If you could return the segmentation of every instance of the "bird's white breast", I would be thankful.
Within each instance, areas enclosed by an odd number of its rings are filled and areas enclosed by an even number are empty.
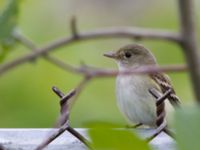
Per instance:
[[[130,76],[118,76],[116,82],[116,90],[117,100],[118,106],[121,111],[131,123],[141,123],[145,125],[147,125],[154,126],[156,121],[156,110],[155,103],[156,101],[154,97],[150,94],[148,90],[153,87],[154,87],[154,85],[150,80],[149,76],[145,75],[132,75]]]

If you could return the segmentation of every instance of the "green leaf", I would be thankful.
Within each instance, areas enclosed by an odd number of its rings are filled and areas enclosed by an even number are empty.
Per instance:
[[[194,107],[192,108],[185,108],[176,112],[176,118],[175,123],[177,138],[177,144],[179,149],[182,150],[199,150],[200,148],[200,140],[199,142],[200,136],[200,108]]]
[[[1,55],[5,55],[5,54],[9,48],[10,48],[15,44],[15,40],[12,35],[13,32],[17,24],[18,9],[18,5],[20,0],[7,0],[7,2],[4,9],[1,13],[0,16],[0,39],[1,51],[5,51],[0,53],[0,57],[0,58],[4,58]]]
[[[150,149],[145,141],[138,138],[134,133],[129,130],[121,129],[117,129],[109,128],[108,124],[104,125],[100,125],[99,127],[95,126],[95,128],[89,130],[89,134],[92,141],[92,147],[96,150],[102,150],[106,149],[117,150],[131,150],[135,149],[142,150],[148,150]]]

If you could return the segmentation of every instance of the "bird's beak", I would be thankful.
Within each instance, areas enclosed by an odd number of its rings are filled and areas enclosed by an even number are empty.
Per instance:
[[[105,57],[114,58],[112,59],[117,59],[117,57],[116,52],[111,51],[103,54]]]

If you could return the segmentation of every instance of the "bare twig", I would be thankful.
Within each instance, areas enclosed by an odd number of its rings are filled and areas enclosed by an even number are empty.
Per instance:
[[[73,67],[71,68],[74,73],[90,77],[95,78],[112,77],[119,75],[123,75],[138,74],[145,74],[159,72],[182,72],[187,71],[187,66],[185,65],[167,65],[165,66],[145,66],[138,68],[140,69],[135,69],[124,71],[113,70],[113,69],[98,68],[87,66]],[[68,67],[65,67],[65,63],[62,63],[63,69],[65,69],[66,71],[70,71],[72,70],[68,70]]]
[[[37,49],[37,47],[33,42],[33,41],[29,39],[29,38],[22,34],[20,30],[15,30],[12,35],[16,40],[24,46],[28,48],[29,50],[33,50]]]
[[[77,29],[77,25],[75,16],[74,15],[71,19],[71,23],[70,26],[71,24],[71,28],[72,36],[75,38],[79,38],[78,32]]]
[[[86,67],[83,66],[79,67],[73,66],[56,58],[49,55],[42,55],[44,58],[53,64],[59,67],[60,68],[70,72],[76,73],[87,76],[104,77],[111,76],[115,76],[119,74],[138,74],[143,73],[162,72],[173,72],[186,71],[187,69],[188,68],[184,65],[180,65],[166,66],[160,67],[150,66],[142,68],[139,70],[133,70],[122,72],[119,73],[117,70],[111,70],[98,68],[90,67],[86,66]],[[18,32],[15,32],[14,37],[20,42],[28,48],[32,50],[36,53],[37,53],[37,46],[28,38],[22,34]],[[70,28],[75,28],[72,30],[76,30],[73,32],[77,32],[75,25],[76,27],[74,18],[73,20],[72,27]],[[4,67],[0,67],[0,76],[1,74],[1,69]],[[35,55],[33,52],[32,55]]]
[[[140,67],[139,69],[135,69],[124,71],[120,71],[112,69],[98,68],[88,66],[84,67],[84,66],[77,67],[73,66],[75,67],[70,66],[70,70],[69,71],[68,65],[61,61],[59,61],[60,65],[64,70],[72,72],[77,74],[94,77],[95,78],[112,77],[119,75],[123,75],[138,74],[145,74],[159,72],[182,72],[187,71],[187,66],[185,65],[175,65],[157,66],[148,66]]]
[[[44,58],[51,63],[62,69],[72,72],[75,72],[76,69],[74,68],[76,67],[69,64],[65,63],[59,59],[48,54],[49,55],[43,55],[43,59]],[[23,45],[27,47],[28,49],[29,50],[36,51],[37,49],[36,43],[35,45],[34,42],[20,32],[17,31],[13,33],[14,38]]]
[[[127,38],[134,39],[132,38],[151,39],[156,39],[167,40],[175,42],[180,42],[180,35],[177,33],[162,30],[146,29],[141,28],[123,27],[113,27],[111,28],[99,29],[92,31],[75,33],[78,34],[78,38],[74,37],[74,35],[64,38],[62,38],[51,43],[41,48],[36,49],[35,51],[29,54],[20,57],[12,61],[7,63],[0,66],[0,75],[19,65],[24,63],[35,59],[40,56],[44,55],[53,50],[60,47],[76,42],[85,40],[101,38]]]
[[[184,65],[175,65],[169,66],[169,65],[161,67],[149,66],[145,68],[145,67],[139,70],[131,70],[119,73],[117,70],[111,70],[99,68],[90,67],[86,66],[87,67],[81,66],[79,67],[73,66],[56,58],[49,55],[44,55],[43,57],[47,58],[46,59],[60,68],[67,71],[78,74],[90,75],[98,77],[115,76],[119,74],[125,74],[144,73],[163,72],[177,72],[186,71],[187,69],[188,68]],[[34,48],[36,48],[35,44],[33,42],[23,35],[18,33],[19,34],[15,34],[15,38],[30,49],[35,50]]]
[[[132,69],[124,71],[120,71],[116,70],[108,69],[92,68],[88,67],[85,68],[81,67],[78,69],[79,73],[89,75],[87,76],[98,77],[111,77],[119,75],[123,75],[138,74],[145,74],[159,72],[180,72],[188,70],[186,69],[188,68],[184,65],[170,65],[160,67],[158,66],[152,66],[148,65],[150,66],[144,66],[137,69]]]
[[[168,66],[170,65],[160,67],[150,66],[144,67],[136,70],[132,70],[121,72],[120,72],[117,70],[106,69],[90,67],[86,66],[76,67],[68,64],[56,58],[49,55],[43,55],[43,57],[52,63],[56,65],[62,69],[75,73],[82,74],[86,76],[101,77],[110,77],[115,76],[119,74],[125,74],[123,75],[134,74],[141,74],[157,72],[177,72],[186,71],[187,69],[188,68],[184,65],[174,65]],[[30,49],[34,50],[34,51],[36,50],[36,46],[33,42],[23,35],[19,33],[16,32],[14,35],[17,40]],[[1,71],[1,66],[0,68],[0,73]],[[31,54],[34,55],[34,54],[35,53]]]
[[[76,90],[76,94],[73,99],[74,100],[69,101],[69,109],[70,111],[73,105],[76,101],[78,98],[78,97],[80,94],[84,89],[87,84],[93,77],[88,76],[86,75],[83,80],[79,83],[75,90]]]
[[[197,32],[195,26],[194,9],[193,0],[179,0],[180,21],[181,27],[181,36],[182,42],[181,40],[181,45],[184,51],[185,56],[187,61],[190,72],[193,85],[194,92],[196,96],[198,102],[200,103],[200,91],[199,93],[200,85],[200,56],[199,51],[197,45],[197,38],[196,34]]]

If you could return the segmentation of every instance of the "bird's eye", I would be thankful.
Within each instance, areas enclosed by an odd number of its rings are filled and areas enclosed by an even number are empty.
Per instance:
[[[125,55],[126,58],[130,58],[132,56],[130,52],[126,52]]]

